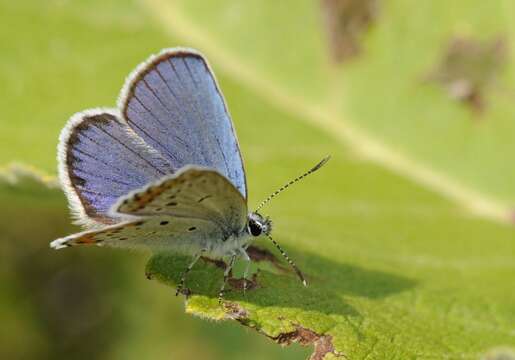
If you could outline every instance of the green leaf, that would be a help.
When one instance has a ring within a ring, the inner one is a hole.
[[[192,293],[187,301],[186,312],[212,320],[233,319],[279,342],[296,341],[319,344],[317,348],[354,358],[475,358],[492,347],[515,343],[513,333],[515,292],[509,281],[515,273],[513,229],[509,226],[488,222],[471,216],[447,201],[413,183],[354,157],[352,153],[341,154],[341,147],[317,131],[305,126],[289,116],[255,101],[256,95],[221,80],[228,98],[233,94],[239,98],[237,103],[230,102],[235,119],[246,119],[245,114],[257,114],[261,120],[256,128],[250,121],[237,122],[247,160],[251,195],[252,203],[317,160],[316,155],[330,153],[337,154],[321,171],[274,201],[266,210],[276,224],[274,235],[307,276],[309,286],[304,288],[293,273],[276,269],[274,265],[260,262],[256,288],[243,294],[240,283],[227,294],[224,306],[218,304],[217,297],[223,270],[209,262],[198,262],[186,282]],[[153,256],[146,268],[150,277],[174,286],[189,262],[189,258],[161,254]],[[264,141],[252,136],[255,130],[272,129]],[[263,239],[257,246],[267,248],[287,267],[277,252]],[[288,138],[288,148],[283,145]],[[319,345],[325,341],[329,346]]]
[[[511,6],[497,1],[484,13],[467,1],[450,4],[441,0],[422,6],[400,1],[380,2],[380,13],[369,34],[363,37],[362,54],[346,64],[331,67],[324,42],[319,10],[315,2],[283,2],[272,5],[256,1],[241,2],[227,1],[203,2],[146,0],[148,6],[171,34],[202,48],[225,73],[250,90],[249,99],[260,98],[264,103],[239,110],[243,94],[235,91],[231,102],[231,90],[222,82],[235,119],[260,119],[259,127],[267,132],[267,148],[282,149],[255,175],[249,170],[251,192],[255,181],[261,189],[265,180],[273,176],[277,185],[293,176],[293,162],[301,170],[300,158],[307,160],[330,142],[324,135],[302,129],[297,120],[304,120],[327,132],[353,152],[344,154],[335,142],[330,152],[340,155],[322,172],[295,191],[285,194],[271,206],[277,225],[275,236],[293,255],[312,281],[309,289],[303,289],[294,277],[262,271],[257,275],[258,287],[250,294],[232,291],[225,308],[218,306],[211,276],[207,285],[205,272],[213,272],[220,278],[220,271],[205,263],[191,284],[201,284],[187,302],[187,311],[211,319],[233,318],[280,342],[285,336],[302,341],[297,329],[308,329],[333,344],[323,350],[352,358],[475,358],[492,347],[513,343],[514,290],[509,280],[515,275],[513,229],[472,218],[462,209],[494,220],[511,221],[515,173],[506,167],[514,154],[514,112],[508,92],[514,78],[513,61],[504,67],[496,89],[485,89],[489,105],[481,118],[426,79],[445,55],[446,47],[457,36],[485,39],[503,35],[508,46],[513,44],[515,33],[506,14]],[[174,284],[184,263],[175,266],[173,257],[158,255],[149,264],[147,271],[168,284]],[[354,153],[413,180],[412,184],[372,165],[356,161]],[[266,102],[276,114],[257,115]],[[421,187],[439,193],[452,202],[446,201]],[[308,151],[306,143],[320,143]]]
[[[512,162],[515,151],[515,110],[512,105],[515,76],[514,61],[500,61],[493,83],[483,91],[487,110],[482,114],[476,114],[465,105],[452,99],[445,88],[428,80],[443,57],[449,44],[456,38],[465,37],[481,42],[502,39],[506,48],[505,55],[515,46],[515,30],[508,15],[515,12],[513,5],[502,1],[489,2],[488,11],[482,11],[482,1],[456,1],[451,5],[441,0],[422,5],[402,0],[379,2],[376,18],[361,38],[362,51],[357,57],[336,66],[330,58],[320,6],[317,2],[284,1],[273,5],[260,1],[235,2],[230,0],[204,1],[186,1],[144,0],[155,16],[171,34],[203,49],[224,71],[256,91],[261,98],[328,132],[362,156],[403,175],[453,200],[479,215],[510,222],[512,205],[515,198],[515,170],[505,165]]]
[[[456,34],[490,40],[501,34],[512,49],[514,31],[509,16],[513,9],[507,2],[491,2],[485,12],[478,2],[435,2],[415,5],[404,0],[381,2],[376,21],[362,36],[361,53],[337,66],[330,62],[317,2],[212,1],[208,2],[145,0],[141,8],[115,0],[106,2],[94,1],[75,6],[66,3],[2,2],[0,73],[7,91],[0,102],[0,164],[18,160],[53,174],[57,134],[69,115],[82,108],[113,104],[125,75],[146,56],[162,47],[185,45],[200,48],[212,62],[232,113],[246,162],[251,208],[270,192],[329,153],[334,157],[321,171],[280,196],[264,209],[275,222],[274,236],[304,272],[310,285],[305,289],[265,238],[255,245],[273,255],[255,264],[255,287],[243,294],[240,279],[242,263],[237,266],[223,307],[218,304],[217,297],[223,270],[209,261],[199,261],[186,282],[192,293],[186,304],[186,311],[206,319],[232,319],[282,344],[297,342],[315,345],[317,357],[358,359],[455,358],[474,359],[514,345],[515,301],[515,249],[512,226],[505,224],[511,218],[515,175],[510,165],[514,151],[513,110],[505,89],[513,84],[513,61],[504,66],[498,82],[487,93],[488,106],[480,116],[450,97],[438,83],[425,83],[425,79],[437,66],[448,44]],[[189,258],[159,253],[149,260],[146,272],[151,277],[174,287]],[[155,290],[126,311],[160,319],[144,348],[150,350],[172,325],[160,318],[165,311],[152,313]],[[127,339],[122,354],[140,353]],[[173,293],[167,287],[160,297],[172,302]],[[26,30],[14,34],[7,29],[21,25]],[[31,195],[24,195],[19,202],[29,204]],[[15,194],[1,203],[14,201]]]

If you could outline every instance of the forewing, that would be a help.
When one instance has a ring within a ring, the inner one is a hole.
[[[58,249],[80,245],[96,245],[129,248],[148,248],[156,250],[168,250],[188,254],[194,254],[203,249],[209,250],[214,243],[222,238],[222,234],[220,228],[211,222],[199,219],[183,218],[172,218],[165,216],[157,216],[111,225],[97,231],[86,231],[55,240],[51,244],[51,248]]]
[[[190,165],[197,165],[213,168],[229,179],[245,198],[247,198],[246,179],[238,143],[230,116],[214,76],[203,56],[193,50],[181,49],[167,49],[140,65],[128,79],[120,97],[119,106],[128,125],[151,146],[157,150],[177,169]]]
[[[120,196],[127,194],[131,191],[172,172],[172,167],[161,155],[143,142],[119,117],[115,111],[98,109],[81,112],[72,117],[62,132],[58,151],[59,163],[59,176],[68,198],[73,212],[79,223],[88,225],[113,223],[117,220],[109,215],[108,211]]]
[[[175,217],[187,217],[210,221],[216,224],[222,229],[225,239],[232,235],[241,233],[246,223],[247,211],[246,202],[239,191],[224,176],[213,170],[193,167],[187,167],[182,169],[174,175],[165,177],[157,182],[121,198],[113,208],[115,214],[142,216],[148,216],[165,215]]]

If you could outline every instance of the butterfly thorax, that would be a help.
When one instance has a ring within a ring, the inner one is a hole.
[[[207,247],[206,252],[211,256],[217,258],[229,255],[240,249],[245,248],[251,241],[260,236],[270,234],[272,227],[272,222],[268,217],[264,217],[258,213],[254,212],[248,214],[246,227],[238,233],[231,234],[226,238],[216,242],[211,242]]]

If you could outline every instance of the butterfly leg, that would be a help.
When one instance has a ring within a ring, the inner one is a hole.
[[[207,249],[201,249],[199,253],[195,255],[193,260],[184,272],[182,273],[180,281],[177,287],[176,294],[177,297],[181,292],[184,286],[186,278],[188,274],[195,264],[206,250]]]
[[[245,294],[247,287],[247,278],[249,270],[251,264],[251,260],[247,253],[246,252],[248,245],[247,246],[240,248],[239,251],[242,256],[247,263],[244,271],[243,278],[243,290],[244,294]]]
[[[231,257],[228,265],[226,269],[225,268],[223,283],[220,290],[218,298],[220,304],[221,303],[222,303],[225,286],[228,280],[228,278],[234,264],[237,254],[233,253]]]

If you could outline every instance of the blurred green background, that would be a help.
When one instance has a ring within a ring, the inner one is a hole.
[[[329,153],[334,157],[322,172],[282,195],[267,210],[276,223],[276,239],[291,253],[315,284],[309,292],[274,281],[274,274],[263,272],[271,292],[258,290],[240,301],[260,319],[252,319],[269,336],[282,331],[272,313],[332,337],[335,352],[351,359],[476,359],[500,347],[515,347],[515,237],[513,232],[515,188],[515,3],[510,0],[483,1],[337,0],[237,1],[165,0],[0,1],[0,320],[0,359],[120,359],[296,359],[308,357],[312,349],[295,345],[285,348],[234,321],[211,322],[184,313],[184,299],[174,297],[174,289],[144,278],[144,268],[149,255],[95,248],[53,252],[48,247],[49,241],[72,232],[65,196],[57,189],[55,151],[59,132],[71,114],[89,107],[113,106],[126,74],[151,54],[165,47],[184,46],[200,49],[211,62],[229,106],[239,137],[247,171],[251,208],[273,190]]]

